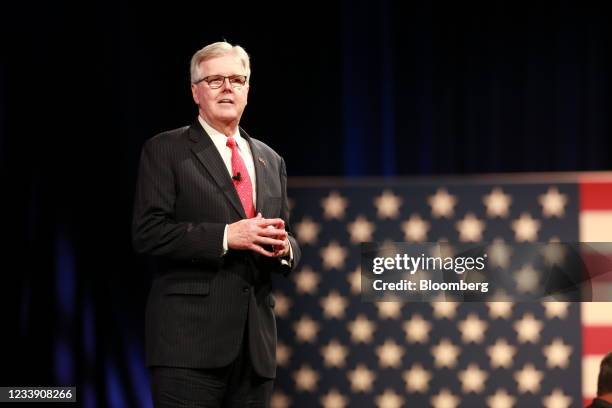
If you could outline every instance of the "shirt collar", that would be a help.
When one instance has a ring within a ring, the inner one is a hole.
[[[215,129],[205,121],[202,117],[198,115],[198,120],[204,129],[207,134],[211,137],[216,146],[221,148],[226,146],[227,137],[222,133]],[[235,133],[232,135],[235,139],[239,147],[242,143],[242,138],[240,135],[239,129],[237,126]]]

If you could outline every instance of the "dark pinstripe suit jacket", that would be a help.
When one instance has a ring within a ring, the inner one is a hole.
[[[239,352],[244,335],[248,342],[254,368],[262,377],[275,378],[276,325],[273,312],[274,300],[271,294],[271,277],[273,273],[288,274],[291,268],[282,265],[278,259],[259,256],[250,251],[230,250],[222,257],[222,240],[225,225],[246,217],[226,167],[212,140],[196,120],[192,125],[159,134],[147,141],[142,150],[135,199],[132,230],[134,247],[138,253],[154,255],[160,268],[154,277],[146,308],[146,355],[147,365],[199,368],[221,367],[232,362]],[[251,149],[256,173],[256,209],[266,218],[283,218],[289,233],[289,214],[286,190],[286,170],[284,160],[264,143],[250,137],[240,128]],[[295,267],[300,257],[300,249],[294,237],[290,235]]]

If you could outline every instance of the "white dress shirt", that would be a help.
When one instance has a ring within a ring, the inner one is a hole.
[[[232,152],[230,148],[226,145],[227,141],[227,137],[222,133],[218,131],[211,126],[202,118],[198,115],[198,120],[206,132],[211,138],[213,142],[220,154],[228,170],[229,177],[233,176],[231,162]],[[252,184],[253,198],[253,205],[256,209],[256,197],[257,193],[256,188],[256,176],[253,158],[248,142],[242,137],[240,135],[238,128],[237,128],[234,135],[232,135],[237,143],[238,151],[245,164]]]

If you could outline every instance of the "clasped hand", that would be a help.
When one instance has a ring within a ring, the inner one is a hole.
[[[280,218],[268,219],[262,217],[261,213],[258,213],[256,217],[249,219],[244,219],[228,225],[227,236],[227,241],[229,249],[242,250],[251,250],[265,256],[272,257],[282,257],[289,254],[289,248],[288,235],[285,229],[284,221]],[[272,250],[268,250],[265,246],[271,246]]]

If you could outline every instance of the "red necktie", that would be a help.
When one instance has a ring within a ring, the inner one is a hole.
[[[251,218],[255,216],[255,209],[253,205],[253,189],[249,174],[243,160],[238,151],[237,143],[233,137],[227,137],[226,145],[231,149],[232,153],[231,161],[232,169],[232,180],[241,202],[247,218]]]

